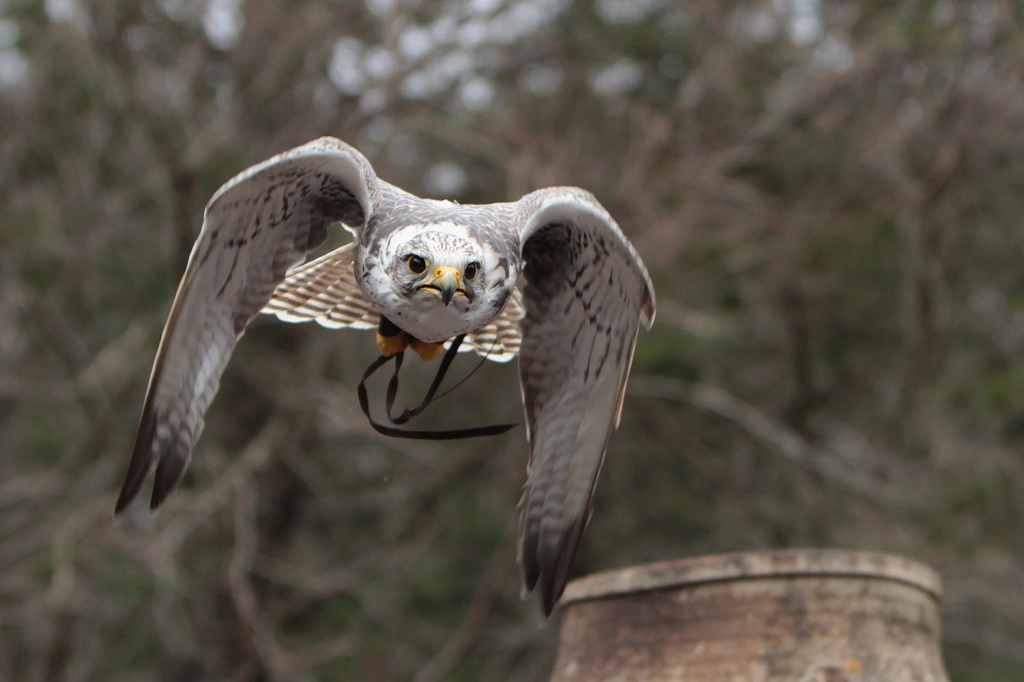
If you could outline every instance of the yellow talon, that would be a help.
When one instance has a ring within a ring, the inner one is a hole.
[[[404,350],[410,346],[410,337],[406,332],[402,331],[397,334],[392,336],[384,336],[378,332],[376,336],[377,344],[383,356],[389,358]]]
[[[444,347],[443,343],[428,343],[412,338],[408,346],[419,355],[423,361],[430,361],[437,358],[444,353]]]

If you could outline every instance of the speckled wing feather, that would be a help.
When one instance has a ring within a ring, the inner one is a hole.
[[[368,161],[349,145],[331,138],[323,138],[275,157],[245,171],[221,187],[207,205],[202,230],[193,248],[164,329],[150,379],[135,447],[115,512],[122,512],[138,493],[149,470],[156,465],[156,478],[150,506],[155,509],[180,480],[203,426],[203,416],[217,390],[221,376],[236,343],[248,323],[267,302],[286,273],[326,238],[327,224],[340,221],[359,230],[372,210],[380,186]]]
[[[354,251],[355,243],[351,243],[291,271],[286,278],[276,289],[271,299],[261,312],[275,315],[282,321],[293,323],[315,321],[322,326],[333,329],[348,327],[356,329],[376,329],[380,318],[377,309],[363,294],[358,285],[353,267],[355,255]]]
[[[639,323],[649,328],[656,312],[653,288],[642,261],[609,214],[588,192],[574,188],[553,188],[532,193],[520,200],[525,316],[521,323],[520,376],[531,451],[528,479],[521,502],[521,530],[519,551],[526,591],[540,585],[542,605],[548,615],[562,593],[584,528],[589,519],[592,494],[610,436],[618,421]]]
[[[515,357],[519,352],[521,345],[521,337],[519,329],[520,322],[525,315],[518,290],[514,290],[503,310],[493,322],[467,335],[459,349],[460,352],[472,350],[489,360],[504,363]]]

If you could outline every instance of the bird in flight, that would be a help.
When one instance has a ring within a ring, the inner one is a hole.
[[[527,593],[539,585],[544,612],[548,616],[563,590],[591,509],[592,495],[610,435],[617,425],[639,325],[650,328],[655,314],[655,294],[644,264],[611,216],[588,191],[570,187],[545,188],[529,193],[516,202],[470,205],[419,198],[378,178],[366,157],[338,139],[324,137],[268,159],[230,179],[211,198],[164,328],[150,378],[133,453],[114,513],[121,514],[137,495],[150,470],[156,468],[150,508],[157,509],[181,479],[230,356],[250,320],[263,311],[288,322],[315,321],[328,328],[378,329],[377,344],[385,357],[410,349],[427,361],[442,353],[445,342],[466,333],[463,346],[493,360],[506,361],[517,355],[530,453],[527,479],[520,505],[519,560]],[[353,242],[302,265],[307,253],[322,244],[332,223],[342,223],[354,236]]]

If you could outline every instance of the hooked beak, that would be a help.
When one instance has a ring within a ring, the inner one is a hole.
[[[455,295],[457,293],[461,293],[465,296],[465,292],[459,288],[461,277],[461,273],[455,268],[451,266],[440,266],[435,269],[433,278],[421,287],[429,291],[437,297],[447,306]]]

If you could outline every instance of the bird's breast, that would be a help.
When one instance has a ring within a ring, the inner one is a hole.
[[[386,297],[379,307],[382,314],[412,336],[422,341],[433,343],[443,342],[460,334],[471,332],[489,323],[491,319],[481,320],[471,312],[463,309],[467,307],[463,302],[456,299],[446,306],[428,291],[420,291],[408,299],[397,297]]]

